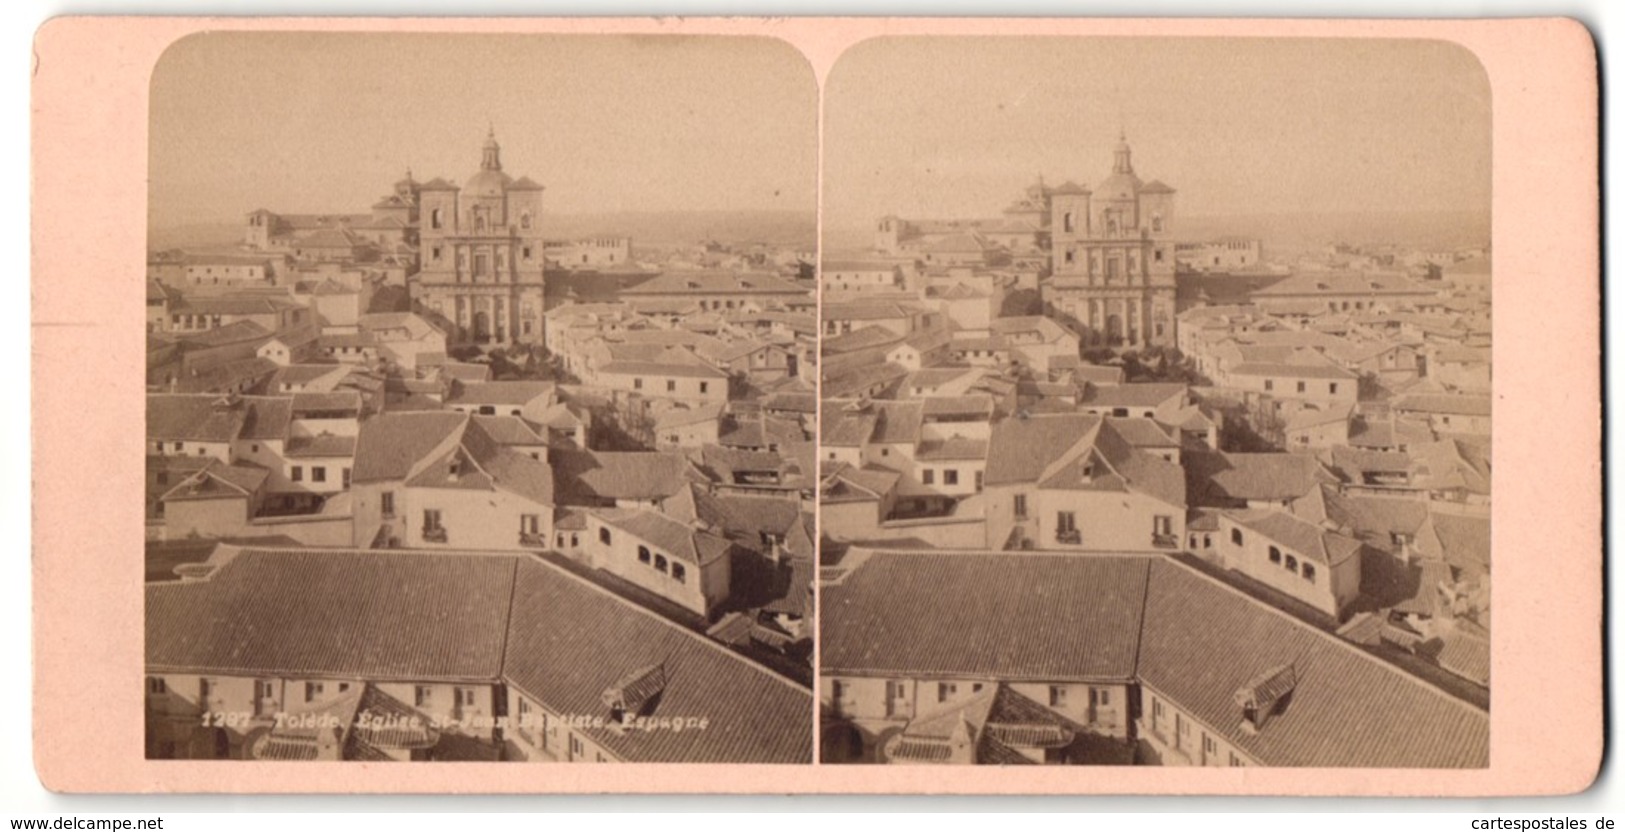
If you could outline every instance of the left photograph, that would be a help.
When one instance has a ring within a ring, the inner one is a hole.
[[[251,33],[188,36],[166,51],[151,79],[148,219],[144,718],[148,759],[811,763],[816,385],[817,86],[808,63],[787,43],[756,37]]]

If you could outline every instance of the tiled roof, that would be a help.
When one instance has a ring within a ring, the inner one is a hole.
[[[353,481],[358,483],[406,479],[414,466],[437,448],[449,442],[462,428],[467,417],[459,412],[435,411],[384,413],[362,424],[356,447]]]
[[[260,487],[269,474],[268,469],[248,463],[225,464],[216,459],[211,459],[202,469],[188,476],[186,480],[165,492],[161,498],[164,502],[191,500],[211,499],[220,497],[243,498],[252,496]]]
[[[333,375],[341,375],[347,372],[349,368],[341,364],[291,364],[281,368],[273,380],[275,385],[288,384],[301,385]]]
[[[1433,532],[1439,543],[1438,554],[1454,567],[1471,571],[1489,571],[1491,562],[1491,523],[1489,518],[1438,512],[1434,512],[1430,519]]]
[[[1133,447],[1142,448],[1166,448],[1179,447],[1179,441],[1169,436],[1155,421],[1142,417],[1133,417],[1119,418],[1115,417],[1107,421],[1107,426]]]
[[[236,675],[332,676],[429,681],[494,680],[501,672],[503,639],[515,565],[514,559],[477,556],[416,556],[397,553],[247,550],[227,558],[207,581],[147,585],[146,596],[146,665],[150,670],[218,672]]]
[[[1399,497],[1377,497],[1340,495],[1330,486],[1323,486],[1328,516],[1333,521],[1361,533],[1385,536],[1393,533],[1416,534],[1428,517],[1427,503],[1419,500]]]
[[[352,390],[336,390],[329,392],[296,392],[292,394],[291,409],[295,413],[338,411],[356,412],[360,410],[362,403],[360,394]]]
[[[873,406],[877,417],[874,430],[868,441],[877,444],[914,444],[919,441],[922,422],[922,409],[919,401],[876,401]]]
[[[973,460],[986,460],[988,451],[988,440],[965,438],[956,436],[945,440],[924,441],[920,443],[916,452],[916,459],[923,461]]]
[[[1361,547],[1360,541],[1325,529],[1316,524],[1307,522],[1279,509],[1255,509],[1230,512],[1229,516],[1238,524],[1254,531],[1270,540],[1280,543],[1302,558],[1329,565],[1337,565],[1358,553]]]
[[[285,455],[292,458],[327,457],[353,457],[357,442],[356,437],[325,434],[320,436],[292,438],[288,440]]]
[[[709,422],[714,422],[720,418],[723,407],[722,403],[713,404],[692,408],[676,407],[665,410],[656,416],[654,423],[656,430]]]
[[[147,438],[155,440],[226,442],[237,439],[266,441],[286,438],[290,417],[290,399],[286,397],[224,397],[214,394],[154,394],[147,395]]]
[[[769,395],[762,400],[761,405],[764,410],[791,412],[805,414],[815,414],[818,409],[818,399],[815,393],[780,392]]]
[[[1035,415],[1028,418],[1017,417],[1004,419],[993,426],[989,444],[985,483],[989,486],[1013,483],[1035,483],[1049,466],[1074,446],[1091,440],[1103,420],[1093,415],[1071,413],[1051,415]]]
[[[1271,766],[1430,768],[1482,767],[1488,764],[1488,715],[1359,650],[1176,563],[1160,562],[1153,565],[1146,600],[1138,670],[1141,681],[1250,756]],[[1285,664],[1296,668],[1298,680],[1289,700],[1255,735],[1240,730],[1241,713],[1233,697],[1256,673]]]
[[[838,336],[822,339],[820,343],[821,353],[825,355],[841,354],[890,345],[901,341],[904,337],[882,326],[872,326],[859,329]]]
[[[660,513],[638,508],[622,509],[597,509],[589,512],[606,524],[624,531],[655,546],[664,553],[689,563],[703,566],[729,554],[732,545],[725,539],[669,518]]]
[[[610,717],[601,695],[632,669],[662,663],[669,679],[647,717],[706,718],[706,727],[691,730],[583,729],[590,739],[624,760],[642,762],[810,763],[812,744],[810,693],[710,642],[546,564],[528,560],[519,562],[508,634],[506,678],[513,687],[560,713]]]
[[[541,397],[551,395],[555,388],[554,382],[534,381],[483,381],[454,384],[451,394],[447,398],[447,404],[482,405],[523,405]]]
[[[1198,452],[1181,455],[1193,504],[1210,505],[1219,500],[1284,500],[1298,498],[1317,490],[1320,483],[1336,482],[1313,455],[1296,453],[1222,453]]]
[[[1149,560],[1133,558],[1076,558],[1008,553],[983,557],[925,553],[874,554],[839,583],[822,587],[822,662],[827,672],[920,675],[947,674],[1008,680],[1126,680],[1133,677]]]
[[[241,320],[200,332],[183,334],[181,338],[183,343],[194,348],[218,346],[248,341],[257,341],[261,342],[271,339],[273,332],[254,320]]]
[[[1392,403],[1393,410],[1404,412],[1415,412],[1454,415],[1491,416],[1491,400],[1489,396],[1412,394],[1401,397]]]
[[[658,452],[601,452],[561,449],[553,453],[555,481],[561,502],[570,503],[572,498],[637,499],[661,499],[676,494],[689,482],[690,462],[680,453]]]
[[[985,420],[990,419],[994,408],[993,397],[983,394],[973,394],[961,396],[928,396],[920,399],[922,416],[928,420],[933,417],[973,415],[980,416]]]
[[[1490,643],[1487,637],[1470,632],[1463,626],[1459,626],[1445,635],[1437,660],[1444,669],[1482,686],[1488,686],[1490,677],[1491,661]]]
[[[826,366],[822,382],[822,391],[826,396],[839,397],[865,394],[876,385],[888,386],[899,381],[907,375],[908,370],[900,364],[889,362],[878,364],[872,364],[844,369],[838,372]]]
[[[1108,407],[1155,408],[1186,394],[1186,385],[1173,383],[1137,383],[1101,386],[1089,382],[1086,392],[1079,406],[1099,408]]]

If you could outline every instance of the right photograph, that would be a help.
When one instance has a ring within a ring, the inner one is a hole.
[[[1365,768],[1485,768],[1490,761],[1491,87],[1470,51],[1441,40],[997,37],[874,38],[847,51],[826,79],[820,263],[819,628],[820,760],[826,764],[996,764]]]

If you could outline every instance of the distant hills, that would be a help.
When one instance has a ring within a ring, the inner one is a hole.
[[[1362,213],[1273,213],[1177,217],[1178,238],[1193,241],[1231,235],[1263,238],[1267,254],[1286,254],[1320,248],[1330,242],[1392,244],[1425,249],[1453,249],[1490,243],[1489,215],[1470,212],[1395,211]],[[674,246],[710,240],[726,243],[758,242],[812,248],[818,236],[815,212],[779,211],[675,211],[546,215],[545,232],[550,239],[601,236],[631,236],[638,247]],[[149,229],[149,249],[233,246],[242,238],[242,225],[237,223],[183,225]],[[825,248],[833,250],[865,249],[873,244],[873,228],[866,224],[828,227]]]
[[[1490,219],[1488,214],[1456,211],[1396,211],[1388,212],[1265,213],[1216,216],[1176,215],[1176,239],[1196,241],[1225,236],[1257,237],[1264,241],[1266,256],[1296,253],[1320,248],[1331,242],[1390,244],[1426,249],[1450,249],[1487,245],[1490,241]],[[873,245],[874,233],[868,224],[826,227],[825,250],[862,249]]]
[[[544,232],[548,238],[567,239],[598,236],[631,236],[637,246],[673,246],[712,240],[724,243],[756,242],[814,248],[817,236],[817,218],[813,211],[669,211],[665,212],[626,212],[583,214],[549,214],[544,217]],[[234,245],[242,239],[244,228],[241,223],[208,223],[149,228],[149,249],[204,248]]]

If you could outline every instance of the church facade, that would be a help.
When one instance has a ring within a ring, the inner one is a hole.
[[[1173,346],[1175,301],[1174,189],[1158,181],[1144,182],[1134,173],[1131,148],[1122,137],[1115,148],[1112,172],[1094,189],[1068,182],[1047,191],[1052,272],[1042,289],[1048,311],[1069,321],[1087,346]]]
[[[514,178],[502,170],[500,147],[492,133],[483,146],[480,168],[459,187],[438,177],[419,186],[418,216],[420,271],[410,283],[414,309],[446,331],[448,345],[500,346],[542,342],[544,253],[542,230],[542,186],[525,177]]]

